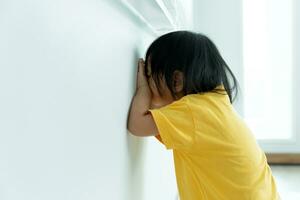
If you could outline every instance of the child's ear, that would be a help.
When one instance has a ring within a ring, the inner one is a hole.
[[[183,89],[183,73],[181,71],[177,70],[175,70],[173,74],[173,87],[174,87],[176,92],[181,92]]]

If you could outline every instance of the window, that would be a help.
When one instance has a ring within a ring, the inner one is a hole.
[[[293,135],[292,127],[293,103],[293,95],[292,91],[293,85],[293,4],[292,0],[244,0],[243,9],[244,70],[245,89],[244,90],[244,111],[245,119],[255,135],[257,139],[290,139]]]

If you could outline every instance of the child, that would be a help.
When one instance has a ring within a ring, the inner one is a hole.
[[[180,200],[198,200],[202,199],[213,200],[275,200],[279,199],[274,178],[264,153],[258,145],[251,131],[235,110],[232,104],[237,94],[238,84],[236,79],[214,44],[207,36],[189,31],[175,31],[161,36],[153,42],[147,50],[145,63],[140,58],[136,86],[136,91],[131,106],[127,127],[131,134],[138,136],[154,136],[169,149],[173,150],[176,177]]]

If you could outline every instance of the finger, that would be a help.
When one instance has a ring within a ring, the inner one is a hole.
[[[143,60],[143,59],[140,58],[138,62],[138,66],[137,81],[137,86],[139,87],[143,85],[147,85],[149,86],[147,78],[145,74],[145,64]]]
[[[145,64],[143,60],[143,59],[140,58],[139,60],[138,67],[138,71],[140,74],[141,75],[145,75],[145,71],[144,67],[145,69]]]
[[[136,80],[137,86],[136,84],[137,88],[141,85],[144,85],[145,83],[144,69],[143,64],[143,60],[141,57],[138,61],[138,65],[137,76],[137,82]]]

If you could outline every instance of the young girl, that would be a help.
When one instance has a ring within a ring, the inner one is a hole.
[[[173,150],[176,177],[180,200],[275,200],[279,199],[274,178],[264,153],[258,145],[251,131],[235,110],[232,104],[237,94],[238,84],[236,79],[214,44],[207,36],[189,31],[175,31],[161,36],[153,42],[147,50],[145,63],[140,58],[137,79],[136,92],[133,98],[129,115],[127,127],[132,134],[138,136],[154,136],[169,149]]]

